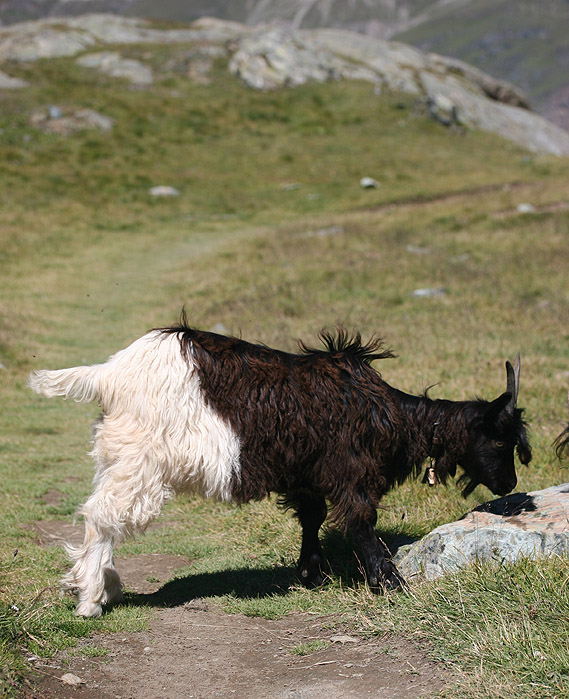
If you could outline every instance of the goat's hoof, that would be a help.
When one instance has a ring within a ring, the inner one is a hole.
[[[300,577],[303,585],[308,588],[312,588],[319,587],[323,584],[324,580],[321,574],[317,574],[319,575],[308,576],[307,571],[300,571]]]
[[[323,569],[324,567],[320,558],[316,556],[312,556],[308,561],[299,563],[298,570],[298,575],[303,585],[309,588],[318,587],[324,584],[324,574]]]
[[[85,617],[97,617],[101,616],[102,612],[102,608],[101,604],[88,601],[79,602],[75,610],[75,615]]]
[[[385,575],[381,583],[383,587],[386,592],[402,589],[407,587],[407,584],[405,580],[400,574],[397,569],[393,565],[393,570],[390,571],[388,575]]]
[[[389,592],[401,589],[406,588],[407,584],[405,580],[401,575],[394,564],[390,561],[385,561],[380,567],[378,571],[377,577],[370,578],[369,583],[371,588],[380,593]]]

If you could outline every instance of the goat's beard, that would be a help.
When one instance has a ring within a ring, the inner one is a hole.
[[[461,493],[464,498],[468,497],[475,489],[480,483],[480,482],[474,479],[468,474],[465,471],[458,480],[458,485],[463,486]]]

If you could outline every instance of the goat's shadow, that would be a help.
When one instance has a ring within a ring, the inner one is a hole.
[[[537,511],[537,506],[532,495],[524,492],[518,492],[485,503],[475,508],[472,512],[482,512],[507,517],[517,516],[525,512]]]
[[[255,568],[247,567],[204,573],[190,574],[170,580],[154,593],[147,594],[127,592],[125,596],[126,604],[131,606],[176,607],[197,599],[228,595],[241,599],[260,599],[288,594],[291,588],[301,585],[295,567],[275,565]],[[350,537],[332,529],[323,533],[321,544],[330,574],[345,587],[361,584],[364,578],[361,564],[355,551],[354,544]],[[537,509],[533,497],[525,493],[515,493],[483,504],[473,510],[508,517]],[[393,555],[399,547],[415,542],[416,538],[383,530],[376,533],[384,540]]]
[[[143,593],[125,592],[125,603],[130,606],[173,607],[180,606],[193,600],[228,595],[240,599],[260,599],[288,594],[291,588],[301,585],[295,567],[275,565],[255,568],[247,567],[186,575],[172,579],[153,593]],[[322,537],[322,547],[330,574],[344,586],[354,586],[362,583],[364,579],[360,562],[351,539],[334,530],[329,530]],[[387,533],[381,531],[380,535],[390,543],[389,549],[393,552],[404,543],[409,543],[409,537],[398,537],[391,542]]]
[[[282,566],[260,568],[245,568],[229,569],[207,573],[191,574],[171,580],[152,594],[125,593],[125,601],[129,606],[176,607],[196,599],[227,595],[231,595],[240,599],[285,595],[295,579],[295,572],[293,568]]]

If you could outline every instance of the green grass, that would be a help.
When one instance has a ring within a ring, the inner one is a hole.
[[[320,328],[342,322],[368,336],[377,331],[399,356],[378,366],[389,383],[415,393],[434,383],[433,397],[496,396],[505,386],[504,360],[522,354],[521,404],[527,409],[535,455],[531,467],[519,469],[521,491],[567,481],[568,471],[555,460],[549,445],[568,418],[566,403],[569,363],[568,211],[546,211],[547,204],[566,199],[568,161],[531,156],[496,138],[478,133],[455,133],[427,120],[407,96],[374,94],[368,85],[342,82],[268,94],[252,93],[216,67],[214,85],[197,87],[173,72],[148,91],[132,90],[61,59],[13,69],[33,84],[28,90],[4,96],[0,128],[0,357],[0,434],[0,662],[4,692],[12,692],[26,673],[27,653],[49,656],[96,631],[140,629],[152,613],[152,605],[181,603],[191,597],[208,597],[229,611],[275,618],[294,610],[336,614],[359,630],[382,632],[395,629],[428,640],[453,669],[454,696],[483,696],[483,687],[501,686],[502,696],[561,696],[566,684],[566,660],[559,618],[567,618],[565,560],[472,570],[387,598],[373,596],[362,582],[349,542],[327,530],[323,541],[334,572],[326,588],[308,591],[298,587],[293,571],[299,548],[298,525],[270,501],[235,507],[183,496],[170,504],[162,516],[167,525],[119,548],[119,556],[156,552],[185,555],[193,562],[152,599],[129,592],[126,604],[93,621],[74,618],[72,601],[58,597],[57,581],[67,565],[62,549],[39,546],[34,521],[57,518],[67,521],[90,490],[89,423],[98,415],[96,406],[44,400],[26,390],[28,371],[101,361],[152,327],[175,321],[184,304],[193,323],[206,329],[219,322],[248,339],[294,351],[296,337],[313,344]],[[430,490],[408,482],[384,499],[378,527],[384,539],[422,535],[490,497],[481,487],[465,503],[453,487]],[[39,133],[28,125],[29,111],[48,103],[95,108],[117,120],[112,134],[81,133],[68,138]],[[124,52],[151,61],[156,70],[184,52],[180,47],[129,48]],[[153,201],[146,191],[153,184],[171,184],[182,192],[176,200]],[[445,296],[420,300],[410,294],[418,287],[445,287]],[[361,175],[374,176],[382,185],[372,192],[358,187]],[[539,213],[520,216],[515,207],[524,200],[535,204]],[[44,496],[55,488],[61,497],[51,505]],[[427,248],[420,256],[407,246]]]
[[[315,640],[300,644],[291,649],[291,653],[295,655],[304,656],[309,655],[319,650],[324,650],[330,646],[330,642],[323,640]]]
[[[407,598],[395,602],[390,611],[395,628],[405,628],[419,639],[433,643],[440,660],[459,670],[457,686],[447,690],[447,697],[566,697],[569,693],[569,647],[567,643],[566,622],[569,605],[569,566],[566,558],[536,561],[523,560],[513,565],[504,565],[496,569],[486,565],[477,565],[454,578],[446,578],[433,585],[420,585]]]

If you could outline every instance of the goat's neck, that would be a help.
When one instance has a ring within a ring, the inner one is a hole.
[[[450,421],[456,421],[460,419],[465,403],[439,399],[434,400],[427,397],[400,393],[400,397],[410,418],[410,422],[412,426],[416,443],[422,445],[423,458],[432,457],[436,459],[444,448],[444,438]]]

